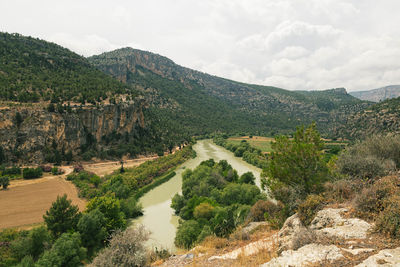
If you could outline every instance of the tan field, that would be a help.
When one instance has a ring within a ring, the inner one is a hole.
[[[12,180],[7,190],[0,190],[0,229],[9,228],[13,227],[23,229],[28,229],[35,225],[39,224],[43,222],[43,216],[57,197],[66,194],[73,204],[78,206],[82,212],[86,206],[86,201],[78,197],[78,192],[76,187],[64,178],[73,171],[73,166],[65,166],[60,167],[65,171],[65,175],[56,176],[49,174],[44,174],[44,177],[30,180]],[[119,168],[121,164],[117,161],[111,161],[107,162],[82,164],[86,170],[93,172],[100,176],[108,174]],[[124,167],[131,167],[139,165],[145,161],[153,159],[157,157],[146,157],[137,159],[124,161]]]
[[[86,202],[82,199],[78,198],[77,190],[73,184],[67,181],[62,177],[46,177],[35,180],[19,181],[15,184],[11,183],[9,190],[0,190],[0,229],[13,227],[24,228],[28,228],[33,224],[37,224],[43,222],[43,216],[50,207],[52,203],[56,200],[59,195],[67,194],[68,198],[72,200],[73,204],[78,206],[80,210],[85,210]]]

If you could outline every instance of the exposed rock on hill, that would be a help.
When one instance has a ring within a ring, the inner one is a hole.
[[[396,98],[400,96],[400,85],[392,85],[380,88],[366,91],[363,91],[349,92],[349,94],[362,100],[370,101],[374,102],[378,102],[393,98]]]
[[[104,139],[112,135],[128,136],[130,138],[139,138],[139,129],[145,127],[144,115],[142,109],[144,104],[142,100],[134,104],[118,105],[109,105],[98,108],[94,107],[74,108],[69,112],[60,113],[56,112],[50,112],[39,107],[7,107],[0,109],[0,144],[6,152],[8,159],[16,158],[15,152],[24,162],[34,162],[39,163],[45,160],[46,154],[51,150],[56,150],[62,153],[66,153],[70,151],[74,155],[81,151],[83,147],[88,146],[95,143],[99,145],[98,149],[108,147]],[[22,121],[17,123],[16,119],[18,113]]]

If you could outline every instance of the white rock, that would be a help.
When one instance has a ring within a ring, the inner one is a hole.
[[[302,247],[296,251],[290,250],[285,251],[278,257],[260,266],[265,267],[279,267],[286,266],[297,267],[301,267],[306,266],[313,263],[317,263],[323,261],[327,261],[332,262],[339,259],[344,257],[338,247],[334,245],[329,245],[329,246],[317,244],[309,244]]]
[[[363,220],[356,218],[343,218],[340,213],[348,211],[344,208],[338,209],[329,208],[319,211],[316,216],[311,223],[310,229],[314,230],[318,234],[322,233],[328,235],[346,239],[363,239],[367,238],[367,232],[371,229],[372,225]]]
[[[309,232],[307,228],[303,225],[299,218],[297,214],[294,214],[286,220],[282,228],[281,229],[278,234],[279,240],[279,246],[278,251],[281,252],[285,250],[289,250],[296,249],[299,247],[296,247],[297,238],[302,235],[306,234]]]
[[[371,256],[365,260],[360,264],[359,264],[355,267],[370,267],[377,266],[384,267],[395,266],[399,267],[400,265],[400,247],[393,249],[389,249],[383,250],[376,254]]]
[[[343,248],[342,250],[350,253],[354,255],[357,255],[361,253],[367,252],[371,252],[375,250],[376,249],[369,248],[365,248],[349,249],[345,249]]]

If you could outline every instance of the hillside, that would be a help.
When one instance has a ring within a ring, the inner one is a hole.
[[[369,103],[357,99],[347,94],[345,89],[307,92],[290,91],[274,87],[241,83],[210,75],[177,65],[170,59],[153,53],[129,48],[124,48],[90,57],[89,61],[99,69],[128,84],[133,84],[137,89],[148,92],[153,110],[171,121],[178,120],[190,134],[202,134],[215,131],[232,132],[243,132],[275,135],[278,132],[290,132],[299,124],[306,124],[315,120],[325,135],[342,124],[349,113],[364,109]]]
[[[128,86],[118,82],[92,67],[86,59],[56,44],[37,39],[16,34],[11,34],[0,32],[0,100],[16,101],[21,102],[33,102],[46,101],[50,100],[55,103],[67,101],[71,101],[83,103],[88,102],[94,103],[99,102],[117,94],[135,95],[138,93],[128,88]]]
[[[387,99],[395,98],[400,96],[400,85],[391,85],[384,87],[365,91],[349,92],[349,94],[362,100],[377,102],[383,101]]]
[[[165,125],[160,125],[159,120],[146,108],[147,102],[140,93],[129,85],[120,82],[93,67],[87,59],[53,43],[17,34],[0,33],[0,163],[34,162],[39,163],[44,161],[58,163],[72,160],[89,160],[94,157],[105,159],[110,158],[119,158],[126,153],[133,157],[139,154],[162,152],[172,145],[170,139],[180,145],[184,140],[183,135],[166,130]]]
[[[360,138],[361,139],[374,134],[387,133],[400,133],[400,97],[397,98],[389,99],[374,105],[363,111],[350,115],[348,119],[344,125],[338,129],[336,133],[337,137],[345,137],[353,139]]]

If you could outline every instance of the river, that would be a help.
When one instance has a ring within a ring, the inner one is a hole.
[[[186,169],[194,169],[203,161],[212,158],[217,162],[221,160],[227,160],[232,167],[237,170],[239,175],[249,171],[253,172],[256,179],[256,184],[260,187],[260,179],[261,169],[247,163],[240,158],[234,156],[232,152],[214,144],[211,140],[200,140],[193,147],[197,154],[196,158],[188,160],[176,169],[176,175],[167,182],[146,193],[140,200],[144,210],[144,215],[133,221],[134,224],[143,224],[151,233],[150,240],[147,244],[151,247],[164,248],[175,251],[174,241],[179,217],[174,215],[174,210],[170,207],[172,197],[177,193],[181,193],[182,179],[182,172]]]

